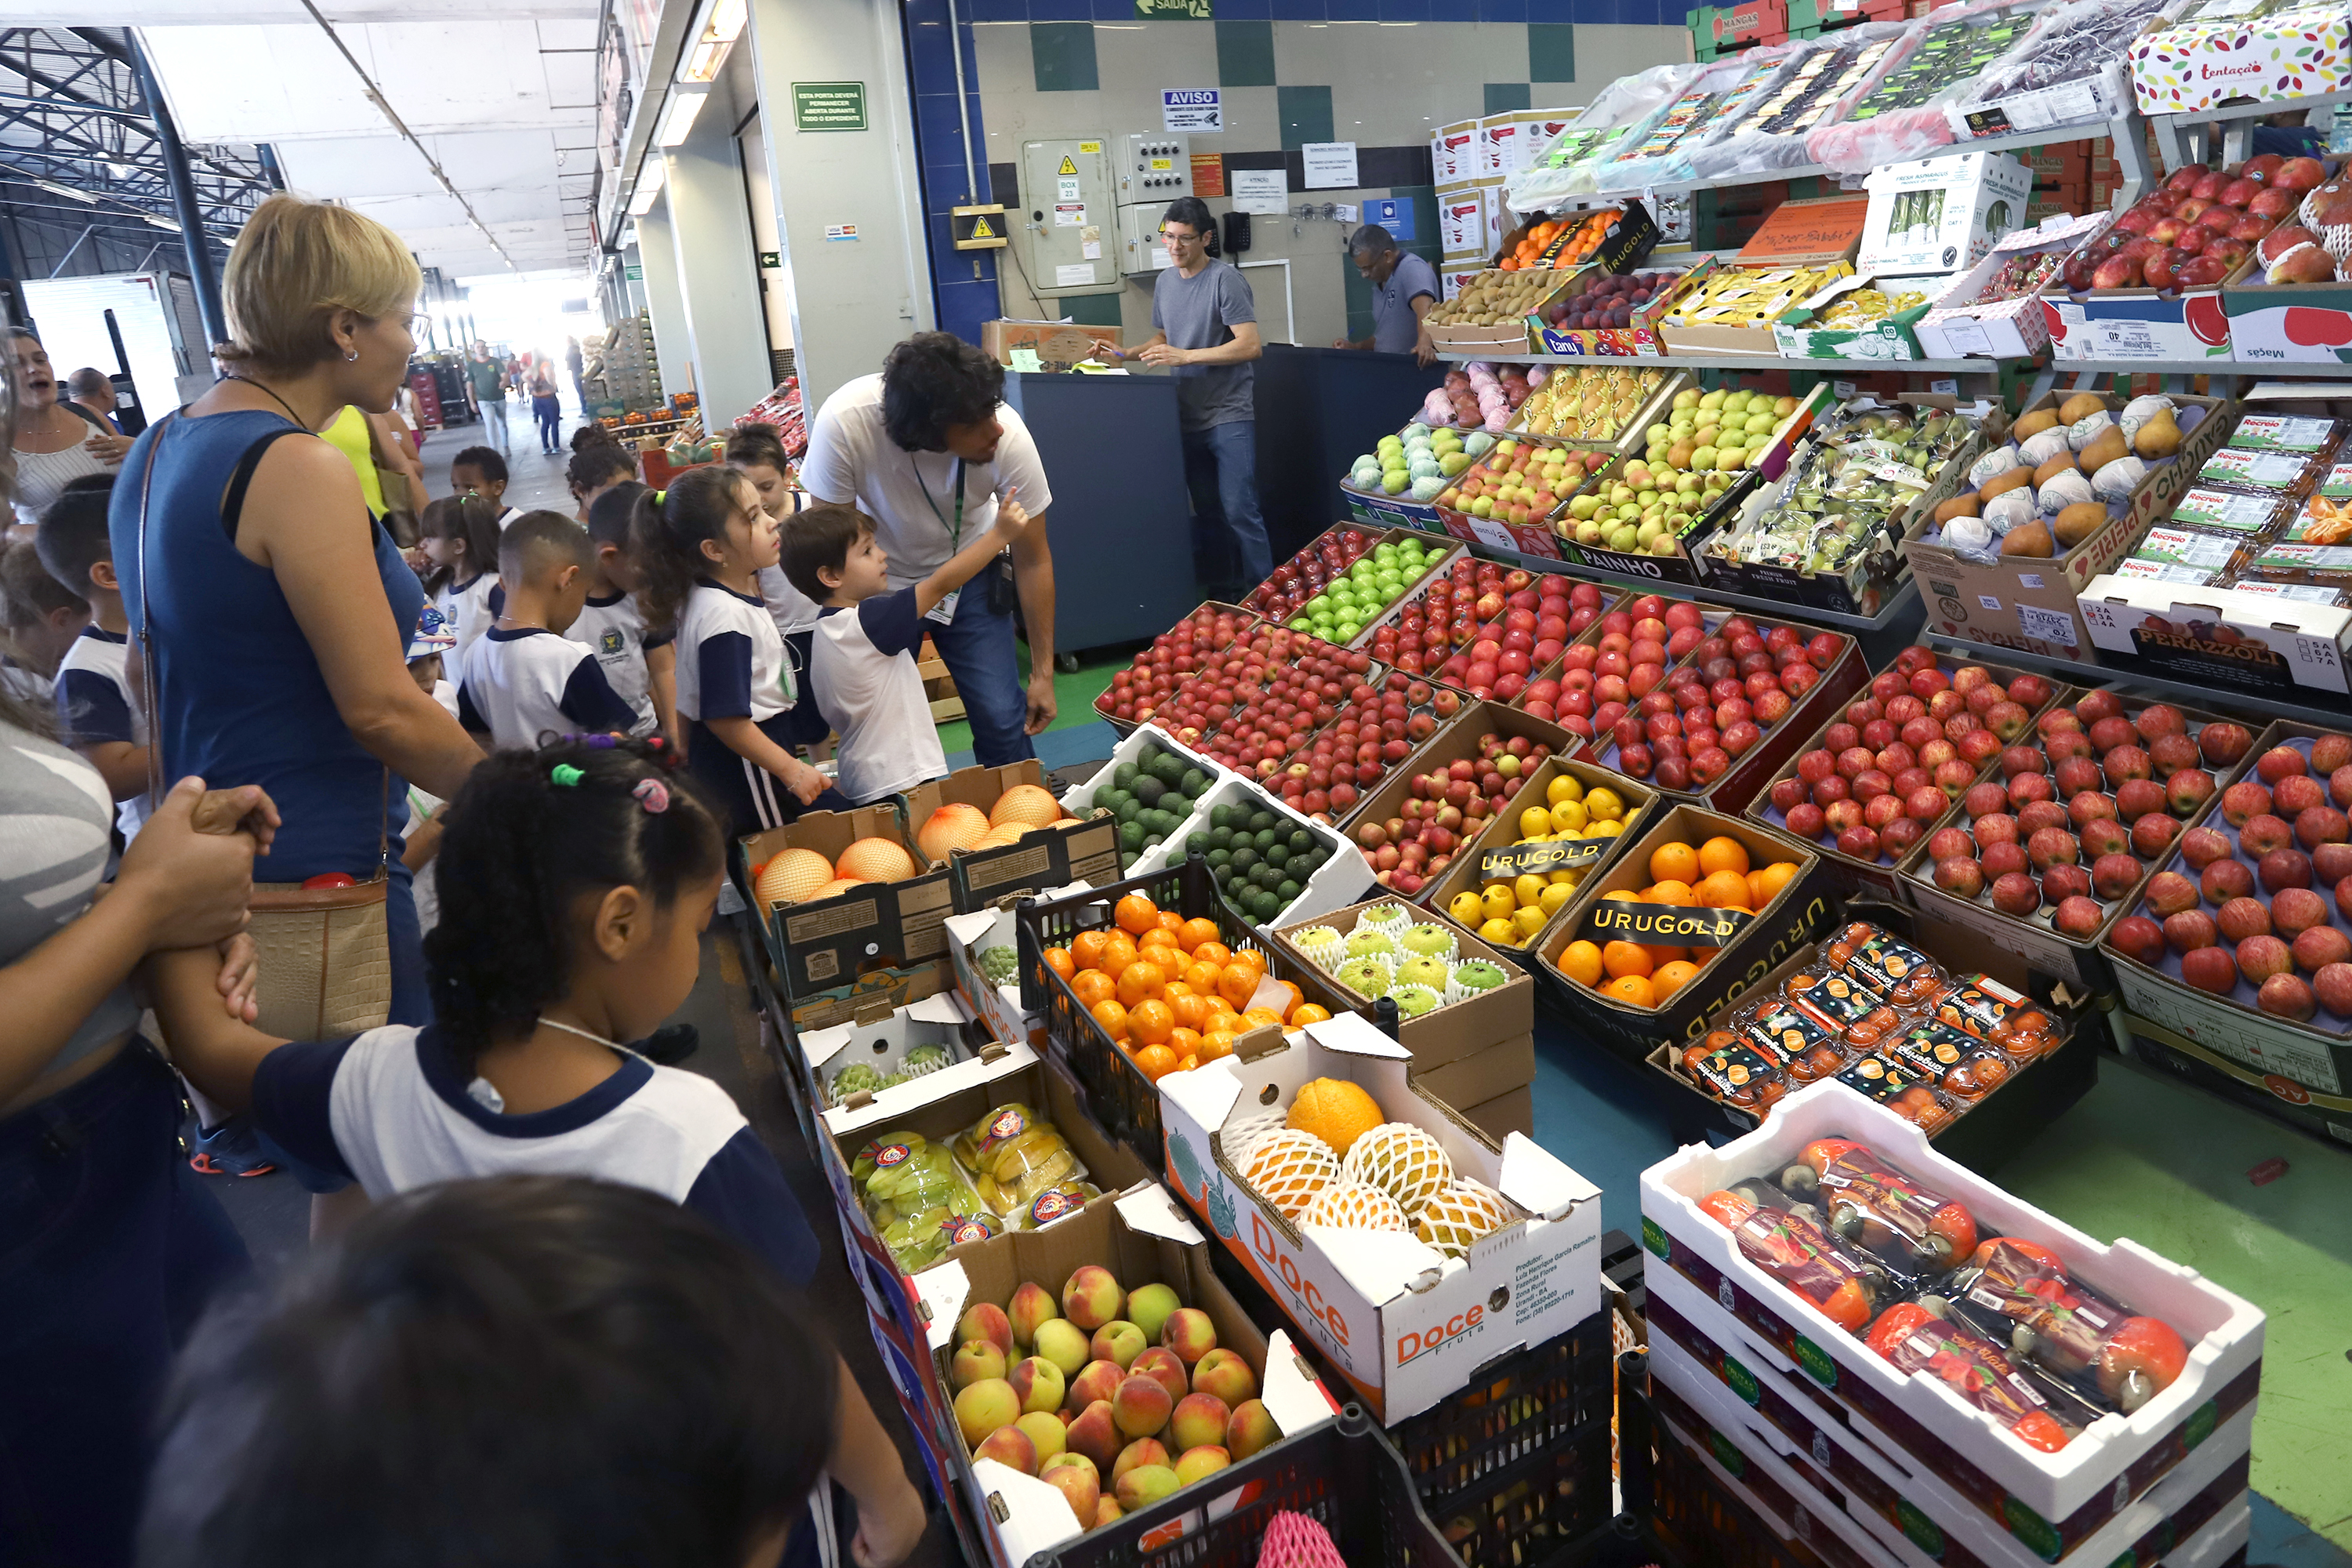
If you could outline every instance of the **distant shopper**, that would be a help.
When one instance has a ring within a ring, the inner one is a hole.
[[[502,452],[510,450],[505,374],[502,367],[482,342],[476,342],[466,365],[467,376],[484,420],[486,437]]]
[[[582,346],[577,337],[567,336],[565,353],[566,367],[579,403],[581,417],[586,419],[591,417],[584,384],[583,366],[584,363]]]
[[[1440,281],[1428,259],[1402,249],[1388,230],[1382,226],[1367,224],[1356,231],[1348,247],[1352,266],[1372,289],[1373,334],[1364,340],[1336,342],[1335,347],[1393,353],[1412,353],[1419,365],[1433,363],[1436,352],[1424,324],[1427,314],[1440,300]]]
[[[530,372],[529,384],[533,414],[544,455],[562,456],[560,404],[551,362],[541,355],[534,361]]]
[[[16,417],[13,447],[16,473],[15,500],[17,521],[28,531],[37,524],[40,514],[75,478],[114,473],[131,442],[100,425],[95,416],[68,401],[63,401],[46,351],[33,332],[20,328],[10,331]]]
[[[147,726],[142,706],[133,697],[128,679],[128,626],[107,524],[113,476],[89,476],[72,481],[43,514],[37,542],[42,563],[60,584],[89,604],[91,617],[57,667],[54,693],[59,740],[96,767],[117,805],[117,826],[126,844],[135,838],[148,814],[150,780]]]
[[[1120,356],[1174,370],[1187,483],[1194,511],[1210,541],[1230,539],[1234,557],[1211,568],[1222,576],[1217,596],[1234,603],[1271,574],[1273,563],[1255,485],[1254,362],[1262,356],[1262,341],[1250,289],[1239,270],[1216,258],[1215,223],[1204,201],[1187,195],[1170,205],[1159,230],[1173,263],[1156,279],[1152,311],[1153,339]]]
[[[113,384],[105,373],[94,367],[85,367],[72,373],[67,382],[68,397],[77,409],[93,416],[104,429],[120,435],[121,427],[115,414],[117,400]]]
[[[1032,521],[1005,563],[998,561],[927,614],[927,631],[968,710],[975,760],[995,767],[1034,756],[1030,740],[1054,722],[1055,584],[1046,526],[1051,493],[1034,442],[1018,413],[1003,403],[1003,368],[995,360],[948,332],[919,333],[893,347],[880,374],[850,381],[827,398],[812,425],[800,479],[819,501],[852,501],[877,525],[877,544],[888,558],[891,586],[903,588],[920,583],[993,524],[1000,501],[1017,499]],[[1025,690],[1019,668],[1013,617],[1017,602],[1031,658]]]

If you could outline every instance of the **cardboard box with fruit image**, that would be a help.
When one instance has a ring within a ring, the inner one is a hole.
[[[2101,212],[2079,217],[2067,214],[2003,237],[1985,258],[1950,282],[1915,328],[1922,348],[1930,358],[1954,359],[1976,355],[2004,357],[2036,353],[2048,343],[2050,329],[2042,299],[2044,289],[2063,288],[2062,271],[2068,258],[2108,225],[2110,215]]]
[[[2077,605],[2094,647],[2141,658],[2179,678],[2210,683],[2215,688],[2273,691],[2300,687],[2341,693],[2347,690],[2346,668],[2352,660],[2352,609],[2285,598],[2273,583],[2193,588],[2167,584],[2130,581],[2110,574],[2092,578]]]
[[[1017,893],[1067,882],[1113,879],[1120,873],[1120,827],[1099,817],[1068,814],[1044,785],[1044,771],[1034,758],[996,767],[966,767],[904,792],[906,816],[919,853],[950,868],[956,910],[970,912]]]
[[[2344,1044],[2352,1014],[2352,831],[2347,828],[2346,805],[2352,801],[2352,740],[2282,723],[2267,731],[2251,752],[2252,762],[2183,836],[2145,889],[2141,910],[2116,922],[2105,943],[2128,1010],[2256,1073],[2332,1095],[2352,1079],[2352,1051]]]
[[[1161,1080],[1169,1180],[1385,1424],[1422,1412],[1465,1385],[1480,1367],[1561,1333],[1599,1310],[1599,1190],[1528,1139],[1513,1133],[1497,1146],[1411,1083],[1412,1053],[1359,1016],[1346,1013],[1286,1035],[1265,1030],[1227,1059]]]
[[[2043,676],[1948,658],[1921,644],[1904,649],[1854,701],[1830,720],[1747,810],[1749,819],[1815,847],[1845,868],[1856,883],[1893,896],[1900,886],[1896,869],[1951,814],[1962,796],[1992,768],[2005,745],[2028,734],[2032,721],[2061,689]]]
[[[789,1002],[838,984],[876,961],[904,967],[946,957],[945,918],[953,911],[953,885],[945,861],[933,862],[916,844],[900,801],[893,799],[841,812],[816,812],[739,841],[740,874],[751,894],[770,954]],[[1059,805],[1039,789],[1057,816]]]
[[[2234,410],[2222,399],[2174,393],[2127,398],[2114,394],[2052,392],[2034,401],[2005,431],[1986,427],[1986,445],[1965,481],[1975,489],[1937,504],[1933,527],[1903,545],[1929,608],[1929,626],[1946,635],[2052,657],[2088,659],[2091,645],[2076,610],[2076,599],[2091,579],[2116,567],[2196,481],[2198,469],[2222,442]]]

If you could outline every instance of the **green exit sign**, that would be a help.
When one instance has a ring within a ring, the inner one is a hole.
[[[834,81],[830,82],[793,82],[791,86],[795,128],[802,132],[841,132],[867,130],[865,82],[859,81]]]
[[[759,266],[764,269],[777,269],[782,268],[781,252],[772,250],[759,251]]]

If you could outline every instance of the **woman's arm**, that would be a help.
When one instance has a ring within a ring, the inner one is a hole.
[[[881,1426],[851,1371],[837,1357],[838,1377],[834,1439],[825,1468],[856,1500],[859,1521],[851,1556],[860,1568],[892,1568],[912,1552],[928,1525],[922,1497],[909,1483],[896,1447]]]
[[[656,717],[656,732],[683,755],[683,730],[676,708],[676,650],[673,642],[645,649],[648,678],[648,693]]]
[[[239,552],[273,571],[303,632],[344,723],[365,750],[431,794],[451,799],[482,754],[446,710],[418,688],[406,668],[404,645],[383,595],[367,590],[379,580],[357,478],[344,458],[325,442],[295,440],[274,443],[260,461],[246,500],[237,537]],[[336,516],[352,520],[342,527],[320,522]]]
[[[719,740],[738,754],[782,780],[803,805],[814,802],[827,785],[824,775],[775,743],[748,716],[727,718],[704,718],[703,722]]]
[[[405,837],[405,844],[403,857],[404,864],[414,873],[431,862],[436,853],[443,832],[443,822],[438,816],[412,826]]]
[[[412,488],[416,510],[421,511],[428,500],[424,471],[404,420],[397,413],[383,415],[362,413],[369,426],[373,450],[383,465],[404,475]]]
[[[100,773],[113,800],[120,802],[145,795],[149,789],[148,747],[113,740],[74,749]]]

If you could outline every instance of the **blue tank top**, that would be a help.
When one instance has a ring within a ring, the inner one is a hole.
[[[373,873],[383,832],[397,858],[407,815],[405,782],[394,776],[387,795],[384,766],[355,740],[338,711],[317,659],[273,572],[241,555],[222,520],[223,495],[245,451],[269,432],[299,428],[283,416],[261,410],[162,420],[141,436],[122,465],[110,510],[110,534],[125,606],[134,633],[155,625],[156,702],[165,780],[198,773],[214,788],[257,783],[268,792],[284,817],[270,857],[256,864],[257,879],[283,883],[338,870],[363,879]],[[424,600],[422,586],[383,529],[361,509],[349,518],[320,518],[318,525],[371,529],[380,590],[390,604],[404,647],[415,630]],[[148,500],[146,563],[153,585],[142,594],[138,518],[142,480],[160,434],[164,447]]]

